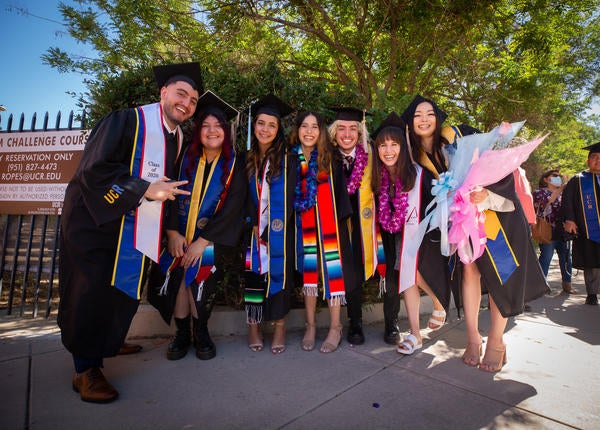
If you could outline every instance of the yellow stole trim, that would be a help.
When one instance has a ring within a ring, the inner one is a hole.
[[[360,224],[362,243],[365,280],[369,279],[374,273],[377,266],[377,244],[375,214],[375,201],[371,186],[371,177],[373,165],[373,152],[370,146],[367,147],[368,162],[363,175],[360,187],[358,191],[359,195]]]
[[[201,191],[203,187],[205,169],[207,163],[205,154],[203,153],[199,160],[199,163],[195,178],[194,185],[192,190],[188,220],[186,227],[186,232],[185,237],[189,244],[193,240],[196,229],[196,224],[199,211],[204,195],[201,196]],[[220,152],[213,161],[211,165],[209,176],[207,179],[206,183],[209,184],[220,156]],[[208,187],[204,186],[205,194]]]
[[[419,157],[419,163],[420,165],[428,170],[434,175],[435,179],[439,179],[439,174],[433,163],[431,161],[424,150],[420,148]]]

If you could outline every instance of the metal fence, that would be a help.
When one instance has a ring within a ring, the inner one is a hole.
[[[0,258],[0,309],[5,309],[7,316],[18,310],[20,316],[37,317],[41,312],[47,318],[56,310],[58,302],[58,239],[60,223],[60,216],[44,215],[14,215],[0,214],[0,236],[2,243]],[[85,122],[85,111],[77,120],[72,110],[68,118],[66,127],[61,127],[61,111],[57,114],[54,128],[48,128],[49,115],[46,111],[41,128],[36,128],[37,114],[33,113],[30,128],[24,129],[25,115],[21,114],[17,128],[13,128],[13,115],[9,115],[6,127],[0,133],[43,131],[76,130],[84,128]],[[79,123],[79,127],[74,127],[75,120]]]

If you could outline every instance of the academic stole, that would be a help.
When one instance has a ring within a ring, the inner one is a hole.
[[[402,234],[396,234],[397,253],[396,268],[399,272],[399,278],[398,287],[400,293],[417,283],[418,259],[418,252],[420,248],[420,243],[415,245],[414,241],[418,240],[419,222],[421,218],[421,209],[423,170],[421,166],[415,164],[416,174],[415,184],[408,194],[408,206],[404,224]]]
[[[345,291],[342,270],[342,261],[340,248],[336,202],[331,169],[331,165],[329,174],[320,175],[317,187],[317,196],[315,205],[298,215],[301,219],[302,255],[298,255],[298,270],[303,273],[305,291],[316,291],[319,279],[318,262],[321,261],[321,282],[323,286],[323,298],[331,300],[341,305],[345,304]],[[302,164],[308,164],[302,156]]]
[[[596,189],[594,181],[597,180],[596,175],[588,172],[583,172],[578,177],[580,189],[581,202],[583,210],[583,214],[585,222],[586,232],[586,237],[590,240],[600,243],[600,216],[598,209]]]
[[[361,246],[363,258],[365,281],[373,276],[377,265],[377,241],[375,211],[375,202],[373,193],[371,187],[371,179],[373,160],[373,152],[369,146],[367,151],[368,157],[368,161],[362,176],[360,188],[356,191],[358,194],[358,203],[359,209]],[[349,231],[352,232],[352,226],[349,218]]]
[[[139,301],[142,283],[144,264],[144,255],[158,262],[159,258],[163,203],[159,201],[150,201],[143,199],[141,204],[135,209],[124,215],[122,219],[111,284],[131,297]],[[162,109],[159,103],[139,107],[135,109],[136,119],[136,127],[130,164],[130,175],[151,182],[164,176],[166,160],[166,140],[163,129],[162,120]]]
[[[188,244],[198,239],[207,223],[221,209],[223,202],[222,197],[224,189],[228,189],[235,166],[235,157],[230,161],[229,171],[224,188],[221,181],[225,162],[219,154],[213,161],[205,184],[205,176],[207,165],[206,157],[203,153],[198,160],[196,169],[189,179],[187,173],[190,169],[192,162],[188,157],[184,157],[179,176],[181,180],[188,180],[188,184],[181,188],[191,192],[191,197],[183,196],[178,197],[177,202],[180,231],[185,237]],[[204,250],[202,255],[197,263],[186,270],[185,275],[185,286],[187,289],[194,281],[198,286],[197,302],[201,298],[203,283],[214,270],[214,245],[210,242]],[[166,294],[170,274],[181,263],[181,257],[175,258],[164,249],[160,262],[161,271],[166,274],[166,279],[160,291],[160,295]],[[182,231],[184,225],[186,231]]]
[[[484,225],[486,233],[487,239],[485,247],[486,252],[489,257],[497,277],[502,285],[506,282],[519,265],[511,245],[501,224],[496,211],[485,210],[485,220]]]
[[[269,170],[269,160],[266,161],[262,173],[257,168],[250,178],[249,191],[258,211],[258,235],[253,227],[250,246],[246,256],[246,269],[262,275],[266,273],[266,290],[257,285],[246,285],[245,292],[245,299],[247,311],[250,320],[260,320],[260,318],[253,318],[252,315],[259,316],[265,296],[270,297],[285,289],[286,277],[287,257],[286,248],[287,234],[285,225],[287,218],[287,156],[283,155],[282,160],[282,167],[280,176],[272,178],[270,185],[267,181],[266,177]],[[268,237],[266,244],[260,237],[266,228]]]

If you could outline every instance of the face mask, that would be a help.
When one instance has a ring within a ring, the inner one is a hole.
[[[554,176],[550,178],[550,183],[555,186],[558,187],[562,185],[562,179],[563,178]]]

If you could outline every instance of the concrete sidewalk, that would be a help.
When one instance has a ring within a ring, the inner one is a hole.
[[[506,336],[508,363],[498,374],[489,374],[464,365],[460,359],[466,342],[465,324],[452,313],[450,322],[438,331],[423,330],[424,348],[412,356],[402,356],[382,341],[383,325],[377,321],[366,326],[366,344],[354,347],[343,341],[340,348],[332,354],[301,351],[300,344],[303,332],[300,326],[293,324],[287,335],[287,349],[280,357],[269,353],[270,335],[266,335],[265,350],[259,353],[250,352],[244,335],[216,336],[217,358],[207,361],[197,360],[192,350],[182,361],[167,361],[165,355],[168,339],[164,337],[147,337],[135,339],[145,347],[140,354],[106,359],[104,373],[120,392],[119,401],[104,405],[84,403],[71,388],[72,364],[70,355],[64,350],[54,321],[0,317],[0,373],[2,380],[2,401],[0,405],[0,429],[405,429],[501,429],[527,429],[600,428],[600,379],[598,369],[600,354],[600,307],[584,305],[585,293],[581,273],[573,279],[578,295],[561,295],[559,277],[554,266],[549,277],[553,293],[530,303],[531,311],[509,320]],[[484,337],[489,326],[489,311],[480,313],[481,330]],[[317,346],[324,340],[327,329],[318,329]],[[400,327],[406,330],[409,324],[403,319]],[[423,313],[422,328],[429,315]]]

